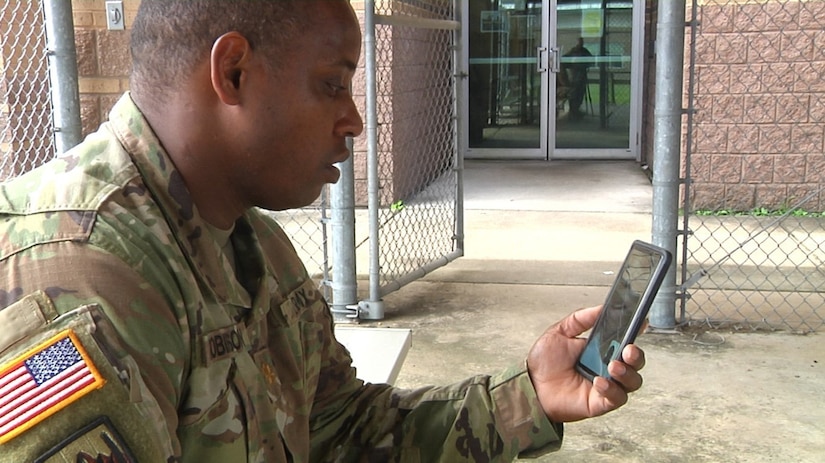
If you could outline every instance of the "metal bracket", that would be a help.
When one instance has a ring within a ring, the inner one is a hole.
[[[336,308],[330,309],[334,313],[344,315],[345,318],[350,319],[375,320],[380,320],[384,318],[384,305],[383,301],[360,301],[356,304],[346,305],[344,309]]]
[[[123,4],[120,0],[114,1],[106,1],[105,6],[107,25],[108,30],[124,30],[125,26]]]

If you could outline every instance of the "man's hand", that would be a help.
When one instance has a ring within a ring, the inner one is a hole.
[[[578,310],[549,328],[536,342],[528,355],[527,364],[530,376],[542,407],[550,420],[556,422],[570,422],[601,415],[613,410],[625,404],[629,394],[642,386],[642,378],[638,372],[645,364],[644,352],[634,345],[628,345],[622,352],[623,361],[613,361],[608,366],[608,371],[615,382],[602,377],[596,377],[593,383],[582,376],[575,370],[575,364],[586,343],[586,339],[578,337],[595,323],[602,306]]]

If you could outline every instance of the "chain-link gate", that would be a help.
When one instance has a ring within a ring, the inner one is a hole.
[[[682,273],[686,294],[682,304],[682,320],[751,329],[783,329],[802,332],[818,330],[825,322],[825,169],[825,2],[788,0],[749,2],[721,0],[695,2],[688,8],[688,19],[695,12],[694,30],[689,30],[691,59],[690,78],[693,83],[687,138],[685,213],[685,241]]]
[[[370,250],[378,256],[371,256],[371,297],[373,301],[459,256],[461,252],[459,188],[461,159],[457,156],[456,115],[457,102],[455,45],[460,28],[455,18],[455,7],[452,0],[376,2],[374,10],[375,62],[375,137],[370,148],[375,154],[367,159],[377,165],[367,167],[375,169],[378,191],[372,191],[371,209],[377,208],[377,223],[371,223],[371,234],[381,245]]]
[[[0,179],[10,178],[45,162],[54,156],[54,148],[45,27],[41,2],[0,1],[0,53]],[[26,25],[26,27],[7,27],[10,25]]]

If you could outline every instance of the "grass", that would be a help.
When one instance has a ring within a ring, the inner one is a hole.
[[[790,212],[786,208],[774,209],[770,209],[762,207],[744,211],[726,209],[714,210],[701,209],[693,211],[693,215],[698,216],[715,216],[722,217],[726,216],[741,217],[747,216],[750,217],[772,217],[781,216],[787,214],[794,217],[809,217],[814,218],[825,217],[825,212],[807,211],[803,209],[795,209]]]

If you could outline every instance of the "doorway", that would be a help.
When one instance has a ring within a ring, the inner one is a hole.
[[[464,0],[467,22],[463,30],[467,50],[465,61],[468,79],[465,94],[467,116],[464,120],[465,158],[510,159],[639,159],[639,135],[641,115],[641,58],[644,6],[637,1],[531,0]]]

